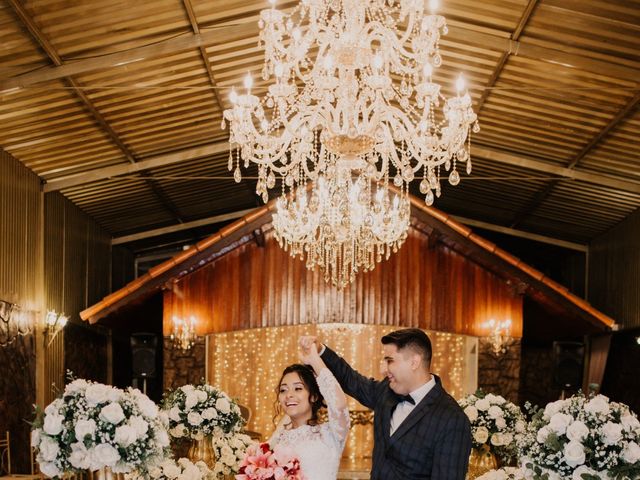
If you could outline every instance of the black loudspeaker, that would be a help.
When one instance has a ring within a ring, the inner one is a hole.
[[[583,343],[577,342],[557,341],[553,343],[553,382],[559,388],[568,390],[581,388],[583,376],[585,348]]]
[[[132,371],[133,377],[140,378],[155,378],[156,374],[156,355],[158,340],[156,334],[142,333],[136,333],[131,335],[132,365]]]

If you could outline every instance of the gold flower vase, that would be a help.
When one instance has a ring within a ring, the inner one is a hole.
[[[95,471],[89,471],[88,476],[89,480],[124,480],[124,474],[120,473],[114,473],[110,467],[105,466]]]
[[[496,457],[490,450],[489,445],[485,444],[478,449],[473,448],[470,455],[468,472],[467,475],[467,480],[472,480],[482,475],[487,472],[498,468],[498,463]]]
[[[216,459],[211,436],[204,436],[202,439],[194,440],[187,454],[188,458],[194,463],[198,461],[203,461],[210,469],[214,468]]]

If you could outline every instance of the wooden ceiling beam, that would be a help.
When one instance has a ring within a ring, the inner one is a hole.
[[[25,87],[39,83],[55,80],[70,76],[98,70],[102,70],[148,59],[166,56],[182,51],[239,39],[252,35],[257,35],[258,31],[257,23],[251,22],[224,26],[215,29],[204,31],[198,34],[186,33],[182,36],[170,39],[149,45],[125,51],[102,55],[75,61],[71,60],[63,65],[45,68],[13,77],[0,80],[0,93]]]
[[[93,104],[91,100],[84,92],[82,88],[72,76],[63,78],[72,88],[74,93],[80,98],[86,108],[98,124],[111,140],[121,151],[126,159],[131,163],[136,163],[137,159],[133,153],[122,141],[106,120]],[[32,37],[45,52],[52,62],[58,67],[63,66],[63,61],[53,45],[49,41],[32,19],[30,15],[24,8],[19,0],[8,0],[23,24],[27,27]],[[147,184],[163,206],[166,209],[175,217],[178,222],[183,222],[182,216],[179,212],[174,204],[162,190],[154,179],[145,178]],[[144,173],[142,177],[148,177]]]
[[[0,93],[11,91],[39,83],[50,81],[73,75],[94,71],[167,55],[186,50],[235,41],[259,33],[256,21],[231,25],[226,25],[199,33],[186,33],[182,36],[126,51],[113,53],[66,63],[60,66],[51,67],[0,80]],[[452,40],[463,45],[474,45],[500,52],[504,52],[600,74],[604,72],[608,75],[637,83],[638,79],[638,69],[618,63],[609,62],[590,57],[588,50],[582,55],[560,50],[562,46],[558,45],[559,49],[552,49],[492,34],[476,31],[457,25],[450,25],[446,40]]]
[[[224,109],[220,94],[217,87],[217,83],[214,76],[213,69],[204,45],[200,45],[199,48],[200,54],[209,77],[210,82],[213,88],[213,94],[221,111]],[[183,0],[183,4],[189,18],[194,34],[199,34],[201,33],[195,12],[191,0]]]
[[[191,148],[168,154],[165,154],[145,159],[133,164],[124,164],[100,168],[81,173],[49,180],[43,186],[43,191],[46,193],[104,180],[123,175],[128,175],[145,171],[151,169],[170,165],[189,160],[203,158],[209,156],[220,154],[229,150],[229,144],[225,141]]]
[[[640,102],[640,92],[637,92],[625,105],[589,142],[567,165],[567,169],[574,170],[583,158],[591,152],[596,145],[597,145],[632,112],[634,111]],[[554,191],[560,180],[554,179],[542,190],[538,192],[526,206],[515,214],[510,224],[511,227],[515,227],[534,213],[537,209]]]
[[[514,52],[508,51],[502,53],[492,74],[476,105],[475,110],[479,117],[483,105],[490,94],[504,68],[509,57]],[[538,0],[529,0],[514,31],[511,35],[511,41],[517,41],[533,13],[538,3]]]

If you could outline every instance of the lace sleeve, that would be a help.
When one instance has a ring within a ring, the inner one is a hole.
[[[271,436],[268,440],[269,445],[272,447],[279,443],[279,438],[286,424],[290,422],[290,418],[285,414],[280,420],[274,431]]]
[[[327,404],[329,424],[331,430],[341,445],[343,445],[349,432],[350,424],[350,418],[345,395],[337,380],[328,368],[323,368],[317,376],[317,382],[320,390]]]

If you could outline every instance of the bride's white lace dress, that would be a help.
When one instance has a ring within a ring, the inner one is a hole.
[[[300,460],[301,469],[307,480],[336,480],[342,453],[349,430],[350,422],[348,408],[336,409],[336,398],[340,395],[344,395],[336,379],[327,368],[323,368],[317,378],[319,388],[327,404],[328,412],[328,421],[317,426],[304,425],[294,429],[288,428],[288,421],[281,422],[269,441],[270,446],[283,445],[293,450]]]

